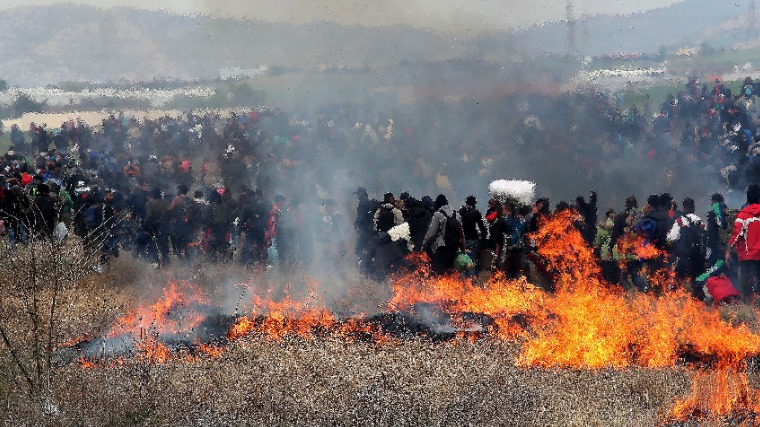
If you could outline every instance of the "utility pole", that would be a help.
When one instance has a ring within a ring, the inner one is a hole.
[[[567,0],[566,5],[567,34],[567,44],[568,54],[573,55],[573,56],[577,54],[576,37],[576,23],[575,21],[573,4],[572,0]]]

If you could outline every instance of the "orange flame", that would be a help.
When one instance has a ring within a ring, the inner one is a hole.
[[[516,362],[519,366],[564,367],[591,369],[638,366],[654,368],[667,367],[690,361],[702,370],[695,374],[692,396],[678,401],[668,415],[670,420],[684,420],[689,417],[713,417],[745,412],[758,413],[759,392],[749,388],[744,371],[746,358],[760,353],[760,336],[742,325],[734,326],[722,320],[718,311],[709,308],[678,287],[670,270],[647,271],[650,280],[660,293],[629,293],[602,280],[597,259],[574,225],[575,213],[565,212],[546,218],[538,231],[530,236],[537,244],[535,257],[552,281],[552,293],[528,283],[526,278],[508,280],[497,274],[483,284],[455,276],[435,276],[430,273],[428,259],[422,253],[408,257],[415,269],[393,278],[388,311],[414,310],[422,304],[432,305],[448,315],[465,331],[468,327],[462,313],[476,313],[488,316],[493,320],[489,333],[498,340],[518,340],[523,343]],[[330,337],[353,340],[364,339],[380,343],[392,342],[379,328],[357,317],[338,319],[318,296],[317,283],[312,283],[310,293],[301,300],[287,295],[278,300],[258,295],[251,297],[251,310],[230,328],[226,338],[235,340],[250,334],[262,334],[276,341],[291,336],[307,339]],[[138,358],[161,363],[171,357],[171,352],[159,341],[162,331],[175,333],[198,325],[203,316],[194,307],[207,303],[201,291],[183,281],[164,289],[164,297],[153,305],[136,310],[118,320],[120,330],[141,335]],[[655,267],[664,254],[632,236],[622,240],[622,251]],[[199,345],[198,350],[209,357],[220,357],[223,347]],[[709,365],[718,369],[708,371]]]
[[[170,360],[172,356],[171,352],[164,343],[153,337],[136,342],[135,345],[138,351],[136,355],[136,360],[152,363],[162,364]]]
[[[141,306],[116,320],[115,325],[108,333],[107,337],[114,337],[128,332],[141,340],[145,339],[146,333],[152,332],[159,335],[168,333],[175,334],[191,330],[203,321],[205,315],[198,309],[210,305],[201,289],[185,281],[171,281],[168,288],[163,288],[162,297],[153,304],[148,306]]]
[[[534,309],[541,306],[543,292],[527,282],[525,278],[514,280],[506,280],[502,274],[495,275],[482,286],[467,280],[462,280],[455,276],[433,276],[426,264],[406,275],[397,277],[392,286],[394,294],[389,303],[390,307],[397,310],[411,310],[416,304],[425,303],[437,305],[442,311],[450,314],[467,313],[481,313],[491,317],[496,327],[495,333],[502,339],[512,340],[525,331],[513,321],[513,317],[519,315],[540,315]]]
[[[691,418],[717,420],[724,418],[741,418],[760,413],[760,395],[758,391],[750,389],[746,373],[731,366],[730,368],[720,368],[714,371],[700,370],[695,373],[692,388],[692,393],[688,398],[677,401],[666,416],[666,422],[682,422]]]
[[[334,328],[336,324],[336,319],[321,303],[312,290],[309,300],[297,301],[286,295],[280,302],[254,295],[252,299],[253,308],[250,314],[240,319],[233,325],[228,334],[228,339],[233,340],[251,333],[259,333],[264,334],[276,340],[280,340],[288,335],[292,335],[304,338],[312,338],[317,334]]]
[[[660,297],[650,294],[637,294],[629,296],[610,288],[599,279],[598,268],[581,236],[572,226],[571,216],[558,215],[548,220],[534,237],[539,244],[539,252],[555,274],[557,292],[544,300],[545,309],[552,314],[547,322],[538,322],[532,325],[537,336],[524,344],[517,364],[550,367],[576,367],[587,368],[640,366],[651,367],[675,366],[686,351],[719,368],[713,372],[702,371],[696,374],[692,396],[677,403],[669,415],[670,419],[684,420],[688,417],[719,417],[730,413],[757,412],[758,392],[750,389],[747,384],[743,361],[750,356],[760,354],[760,337],[745,326],[732,326],[721,319],[719,312],[710,309],[675,286],[672,273],[668,271],[649,271],[650,279],[665,292]],[[634,251],[642,259],[661,257],[654,251],[645,253]]]
[[[212,359],[219,359],[224,351],[224,348],[220,346],[200,343],[197,346],[199,353],[204,355]]]
[[[618,239],[617,244],[618,251],[622,256],[622,260],[624,263],[627,258],[634,258],[642,260],[655,259],[659,257],[663,257],[667,254],[660,250],[652,244],[646,241],[646,237],[630,232],[624,234]]]
[[[537,337],[523,345],[520,363],[527,365],[587,367],[626,367],[634,364],[647,367],[671,366],[678,362],[678,351],[686,345],[697,352],[727,360],[741,360],[760,351],[760,336],[749,332],[746,327],[732,327],[721,320],[718,312],[708,310],[704,304],[691,298],[686,292],[671,285],[667,287],[668,291],[659,298],[649,294],[624,295],[622,291],[612,289],[599,278],[599,268],[588,247],[584,244],[580,233],[572,227],[571,216],[558,215],[548,220],[534,238],[539,242],[539,251],[555,274],[557,291],[545,300],[545,307],[552,315],[549,322],[533,324]],[[672,280],[672,275],[660,272],[663,281]]]
[[[95,367],[96,363],[93,361],[89,359],[82,357],[76,359],[76,360],[80,367],[84,369],[90,369]]]

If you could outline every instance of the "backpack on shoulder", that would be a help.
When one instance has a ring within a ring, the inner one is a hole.
[[[395,217],[393,212],[393,208],[382,207],[378,216],[377,226],[378,232],[386,232],[392,228],[395,224]]]
[[[451,248],[462,249],[464,248],[464,238],[462,226],[455,213],[449,216],[444,212],[440,211],[446,220],[444,226],[444,246]]]
[[[704,243],[705,239],[705,232],[699,223],[692,222],[692,221],[685,217],[680,217],[677,221],[681,231],[681,235],[678,244],[686,253],[696,256],[704,258],[705,247]]]

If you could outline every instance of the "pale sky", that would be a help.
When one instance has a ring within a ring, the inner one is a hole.
[[[463,33],[510,28],[534,24],[550,20],[560,20],[566,17],[566,0],[349,0],[124,0],[79,0],[71,2],[102,7],[125,6],[147,9],[163,9],[184,14],[207,14],[226,17],[251,18],[275,22],[303,23],[318,20],[347,24],[376,25],[404,24],[416,27],[438,29]],[[573,0],[574,17],[595,14],[627,14],[677,3],[683,0]],[[1,0],[0,10],[21,6],[54,4],[65,2],[60,0]]]

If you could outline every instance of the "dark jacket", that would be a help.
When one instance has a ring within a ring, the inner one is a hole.
[[[12,226],[17,226],[20,220],[27,224],[28,220],[27,217],[31,210],[32,201],[21,186],[17,185],[12,185],[9,190],[4,193],[6,194],[5,203],[6,213],[8,217],[9,224]]]
[[[32,226],[35,232],[41,233],[46,236],[52,236],[54,230],[57,223],[58,213],[58,206],[57,199],[48,193],[43,194],[41,193],[35,198],[33,210],[33,222]]]
[[[373,234],[373,216],[379,205],[378,201],[364,197],[359,199],[357,207],[357,215],[354,224],[355,229],[356,229],[360,239],[364,239]]]
[[[588,203],[582,203],[577,206],[578,212],[583,218],[583,225],[580,231],[584,239],[590,247],[592,246],[595,239],[597,216],[597,196],[595,192],[593,192]]]
[[[727,206],[723,203],[714,203],[711,208],[707,213],[705,222],[706,228],[705,245],[708,259],[711,265],[723,256],[725,248],[721,238],[721,231],[727,229]]]
[[[481,212],[473,206],[466,205],[459,209],[462,220],[462,226],[465,240],[470,240],[485,239],[487,235],[486,229]]]
[[[415,199],[416,200],[406,202],[409,207],[409,212],[407,220],[410,230],[410,236],[416,250],[420,250],[426,233],[430,224],[434,212],[430,208],[420,201]]]
[[[152,199],[147,202],[146,212],[144,220],[144,226],[147,232],[157,232],[163,226],[167,219],[167,215],[169,203],[166,199],[160,198],[162,199]]]
[[[667,234],[675,220],[670,218],[667,211],[660,209],[653,210],[647,215],[645,217],[653,220],[656,226],[654,236],[652,236],[652,244],[659,249],[667,249],[668,244],[667,239]]]

